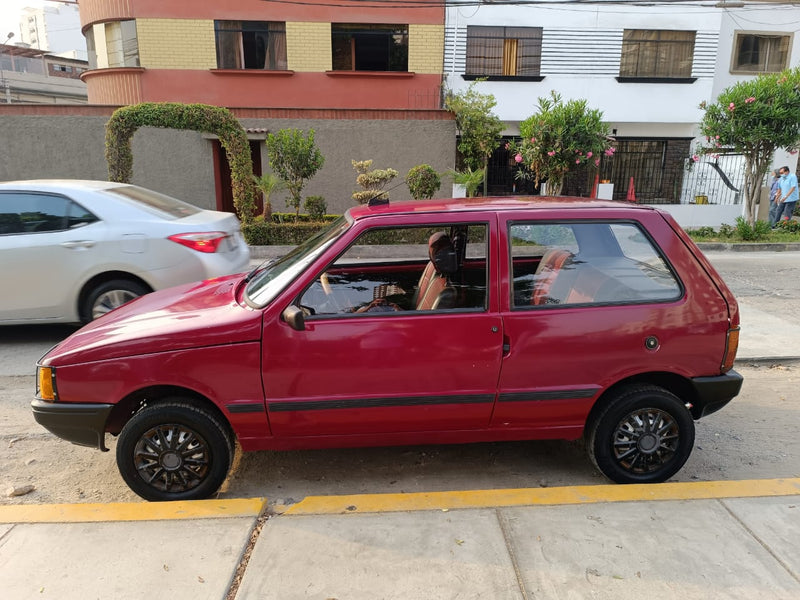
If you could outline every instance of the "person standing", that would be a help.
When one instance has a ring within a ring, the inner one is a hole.
[[[795,174],[791,173],[788,166],[782,166],[779,171],[780,175],[779,190],[776,197],[782,205],[782,209],[779,213],[779,220],[791,220],[794,209],[800,195],[798,192],[798,180]]]
[[[768,221],[771,228],[775,228],[779,219],[779,217],[783,207],[777,197],[779,190],[780,176],[779,169],[774,169],[772,172],[773,178],[770,189],[769,196],[769,206]]]

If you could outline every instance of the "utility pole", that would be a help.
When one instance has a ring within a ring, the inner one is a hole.
[[[11,102],[10,86],[9,81],[5,78],[3,69],[2,64],[2,53],[0,53],[0,81],[5,89],[5,102],[10,104]],[[14,32],[9,32],[3,44],[3,50],[10,39],[14,37]]]

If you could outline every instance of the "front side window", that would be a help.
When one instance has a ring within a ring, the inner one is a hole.
[[[641,78],[691,78],[696,32],[691,31],[624,29],[620,71],[620,77]]]
[[[451,224],[417,227],[403,227],[372,229],[363,234],[302,293],[297,303],[308,318],[337,315],[346,316],[386,314],[391,315],[457,310],[484,311],[487,305],[487,227],[483,224]]]
[[[493,77],[523,77],[540,75],[542,39],[542,27],[514,27],[468,26],[467,35],[466,75]]]
[[[734,45],[734,52],[732,68],[732,72],[757,73],[768,73],[779,72],[788,67],[789,50],[791,43],[791,36],[786,34],[769,34],[737,32]]]
[[[287,70],[287,60],[285,22],[241,21],[215,21],[215,28],[217,59],[217,66],[221,69],[242,69]]]
[[[332,54],[334,71],[408,71],[408,25],[352,24],[332,24]]]
[[[513,277],[512,304],[516,310],[551,306],[624,304],[669,301],[678,299],[683,291],[673,272],[649,239],[635,223],[515,223],[510,226],[509,237]]]

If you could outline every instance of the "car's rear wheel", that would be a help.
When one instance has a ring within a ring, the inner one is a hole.
[[[655,483],[667,480],[680,470],[690,455],[693,448],[695,432],[693,419],[689,411],[677,397],[663,388],[647,385],[622,387],[587,428],[587,449],[590,457],[599,470],[608,478],[618,483]]]
[[[180,401],[171,401],[147,407],[134,415],[121,431],[116,450],[117,465],[124,480],[135,493],[147,500],[155,501],[204,499],[216,492],[225,480],[234,455],[234,444],[230,433],[217,417],[209,411]]]
[[[86,296],[80,309],[81,320],[85,323],[93,320],[130,301],[151,291],[144,285],[135,281],[123,279],[113,279],[105,282],[93,288]]]

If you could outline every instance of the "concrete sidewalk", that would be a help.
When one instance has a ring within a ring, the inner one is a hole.
[[[0,576],[3,599],[161,598],[375,600],[582,598],[787,599],[800,597],[800,479],[734,482],[671,483],[641,486],[603,485],[565,488],[307,498],[279,515],[262,513],[266,504],[262,499],[152,504],[0,507]]]

